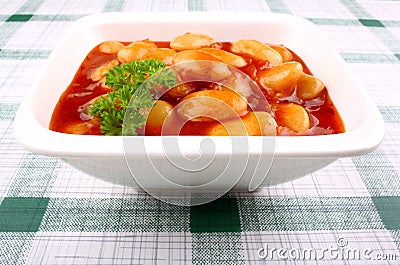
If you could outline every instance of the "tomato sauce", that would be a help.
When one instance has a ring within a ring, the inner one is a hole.
[[[91,78],[92,73],[99,67],[117,58],[116,54],[111,55],[100,52],[99,45],[92,49],[83,61],[70,84],[62,94],[54,110],[49,126],[50,130],[66,133],[97,135],[102,135],[100,128],[100,122],[98,117],[90,118],[82,114],[82,107],[91,100],[110,91],[110,89],[103,85],[105,79],[94,81]],[[263,92],[273,112],[274,106],[282,102],[292,102],[303,106],[307,111],[311,121],[311,125],[309,129],[301,133],[296,133],[285,127],[278,124],[277,135],[311,135],[332,134],[341,133],[345,131],[344,125],[337,110],[329,96],[326,88],[315,98],[308,100],[302,100],[296,96],[296,89],[290,97],[281,98],[271,97],[265,90],[260,88]],[[179,132],[180,135],[204,135],[208,127],[215,125],[217,121],[207,121],[199,122],[189,121],[183,126]],[[245,67],[238,69],[245,73],[258,83],[257,71],[262,68],[268,67],[268,63],[254,61],[250,58],[243,57],[248,63]],[[293,60],[302,64],[304,73],[311,75],[311,72],[301,58],[292,51]],[[214,84],[201,82],[194,84],[196,90],[210,89]],[[162,41],[154,43],[160,48],[169,48],[169,42]],[[166,97],[161,98],[174,106],[180,101]],[[220,43],[221,49],[229,51],[231,43],[227,42]],[[148,131],[147,135],[154,135],[158,133]]]

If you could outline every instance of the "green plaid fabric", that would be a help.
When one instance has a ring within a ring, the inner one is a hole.
[[[0,1],[0,258],[0,264],[251,264],[400,264],[400,30],[400,1],[339,0],[307,1],[285,0],[169,0],[165,1],[93,0],[17,0],[13,1]],[[322,170],[294,181],[262,189],[254,193],[231,193],[207,205],[192,207],[182,207],[166,204],[133,189],[104,182],[74,169],[60,159],[29,153],[17,144],[13,134],[13,119],[20,103],[32,82],[41,71],[45,61],[60,38],[76,19],[89,14],[112,11],[244,11],[289,13],[310,19],[326,35],[340,53],[379,107],[386,124],[386,137],[378,150],[365,156],[341,159]]]

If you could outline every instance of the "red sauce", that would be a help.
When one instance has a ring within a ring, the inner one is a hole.
[[[92,49],[88,54],[77,71],[71,83],[63,93],[60,98],[54,110],[49,126],[50,129],[59,132],[80,134],[101,135],[99,118],[87,119],[81,114],[80,110],[84,104],[93,99],[110,91],[110,89],[101,86],[101,81],[93,81],[90,77],[95,69],[117,58],[116,54],[111,55],[100,52],[99,45]],[[338,112],[328,94],[326,89],[315,98],[310,100],[302,100],[296,96],[296,89],[290,97],[280,98],[271,97],[264,89],[261,89],[274,111],[274,106],[282,102],[292,102],[303,106],[308,112],[311,122],[311,127],[307,130],[299,134],[294,132],[287,128],[278,124],[277,135],[309,135],[332,134],[344,132],[344,125]],[[188,121],[183,127],[179,133],[181,135],[204,135],[208,127],[215,125],[217,121],[199,122]],[[260,68],[264,68],[269,66],[264,62],[256,62],[249,58],[243,57],[249,64],[239,69],[248,75],[258,83],[257,72]],[[293,60],[302,64],[304,73],[312,74],[305,63],[294,52],[290,51],[293,56]],[[195,83],[196,90],[208,89],[214,84],[209,84],[202,82]],[[167,97],[161,98],[175,106],[179,101]],[[155,42],[158,47],[163,48],[169,47],[169,42]],[[221,49],[229,50],[231,43],[225,42],[221,44]],[[151,136],[160,132],[148,131],[147,134]]]

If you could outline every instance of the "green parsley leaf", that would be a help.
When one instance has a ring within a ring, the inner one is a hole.
[[[167,66],[162,62],[156,59],[148,59],[146,60],[135,60],[130,63],[118,65],[108,71],[106,75],[106,80],[105,84],[111,88],[111,91],[94,102],[90,109],[90,115],[100,117],[100,129],[103,134],[108,135],[122,135],[123,131],[125,135],[137,135],[139,130],[146,124],[146,117],[140,113],[140,108],[148,108],[152,107],[155,101],[155,94],[157,97],[161,88],[172,88],[176,83],[176,78],[172,70],[164,69]]]

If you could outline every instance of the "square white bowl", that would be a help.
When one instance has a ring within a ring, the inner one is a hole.
[[[285,45],[301,57],[314,75],[323,80],[330,96],[344,122],[346,132],[332,135],[310,136],[278,136],[274,138],[274,150],[265,153],[259,148],[260,142],[268,138],[258,137],[246,137],[249,147],[247,151],[234,155],[233,160],[248,159],[244,173],[235,166],[226,167],[225,172],[238,180],[233,189],[244,190],[253,190],[260,185],[271,185],[294,179],[306,175],[327,165],[338,158],[365,154],[376,149],[384,137],[384,123],[376,106],[352,74],[341,57],[310,21],[290,15],[258,13],[231,13],[190,12],[186,13],[107,13],[88,16],[76,21],[51,55],[43,72],[21,105],[15,119],[15,133],[18,140],[27,150],[44,155],[60,157],[78,169],[105,180],[123,185],[136,185],[131,173],[148,177],[157,187],[157,171],[153,165],[147,163],[150,158],[159,168],[168,168],[170,161],[164,152],[162,143],[165,137],[157,137],[135,136],[135,139],[146,143],[146,152],[137,151],[129,154],[129,159],[134,159],[139,166],[132,170],[126,162],[123,137],[114,137],[64,134],[49,130],[48,126],[54,108],[60,96],[70,83],[80,65],[90,50],[98,44],[106,40],[133,41],[147,38],[158,41],[169,40],[178,35],[187,32],[199,32],[207,34],[219,41],[233,41],[244,38]],[[181,154],[171,153],[167,156],[178,159],[199,155],[199,144],[206,138],[218,146],[213,163],[217,164],[231,154],[229,137],[176,136],[182,148]],[[189,179],[193,185],[199,185],[203,182],[195,180],[189,171],[169,171],[177,178]],[[258,165],[260,155],[270,155],[272,164],[268,174],[269,165]],[[197,172],[196,179],[212,177],[213,172],[205,170]],[[212,189],[231,188],[229,180],[226,186],[207,186]],[[256,170],[265,166],[266,170]],[[250,183],[255,176],[255,183]]]

